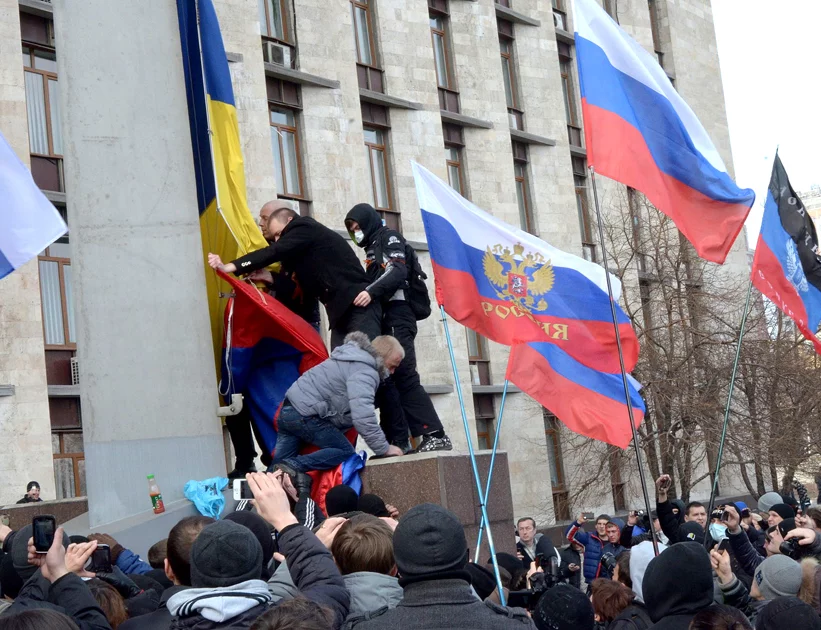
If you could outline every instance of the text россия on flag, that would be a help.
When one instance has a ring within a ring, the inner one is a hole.
[[[742,227],[755,198],[753,190],[739,188],[730,177],[718,152],[700,121],[675,89],[655,58],[635,41],[593,0],[574,0],[574,23],[577,59],[579,70],[587,157],[596,172],[641,191],[653,205],[670,217],[703,259],[722,264]]]
[[[474,205],[422,166],[413,163],[413,172],[434,272],[437,302],[459,323],[496,342],[511,345],[517,342],[540,341],[556,344],[579,362],[594,369],[612,373],[620,372],[616,340],[604,269],[598,265],[559,250],[536,237],[499,220]],[[620,333],[627,369],[632,370],[637,362],[639,345],[629,318],[617,307]],[[617,300],[621,283],[613,277]]]

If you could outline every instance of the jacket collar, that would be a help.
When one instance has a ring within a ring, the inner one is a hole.
[[[398,607],[406,606],[411,607],[441,604],[469,604],[479,601],[469,583],[460,579],[443,579],[439,580],[430,580],[411,583],[404,586],[404,597]]]

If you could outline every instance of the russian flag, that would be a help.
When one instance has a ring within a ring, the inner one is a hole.
[[[608,374],[586,367],[574,359],[560,347],[547,343],[516,344],[511,350],[507,378],[552,413],[570,429],[578,434],[623,448],[629,446],[632,436],[621,374]],[[631,403],[636,427],[642,422],[645,412],[645,404],[639,393],[640,387],[633,377],[628,377]]]
[[[67,226],[57,210],[36,185],[28,169],[20,160],[0,132],[0,278],[4,277],[36,256],[48,246],[67,232]]]
[[[722,264],[742,227],[755,198],[753,190],[739,188],[730,177],[719,154],[699,120],[675,89],[655,58],[630,37],[594,0],[574,0],[574,20],[577,62],[579,67],[587,157],[596,172],[641,191],[653,205],[670,217],[703,259]]]
[[[225,310],[225,335],[223,340],[221,393],[229,401],[233,393],[241,393],[269,454],[273,454],[277,439],[276,420],[287,390],[303,373],[327,359],[328,352],[318,332],[308,323],[269,295],[260,291],[254,286],[218,270],[219,277],[229,284],[234,293]],[[361,455],[354,454],[335,469],[308,473],[314,478],[312,497],[324,510],[324,495],[331,487],[344,483],[360,490],[358,471],[365,465]],[[356,444],[357,432],[352,429],[345,434],[352,444]],[[317,448],[309,446],[303,452],[311,452]]]
[[[767,195],[761,229],[755,253],[751,278],[754,285],[781,310],[794,321],[801,332],[814,346],[817,352],[821,355],[821,343],[816,335],[821,318],[821,260],[818,253],[818,239],[813,221],[792,188],[780,158],[776,155]]]
[[[412,163],[413,172],[434,272],[437,302],[459,323],[498,343],[509,345],[522,341],[545,341],[559,345],[580,362],[605,372],[620,372],[616,341],[604,269],[598,265],[559,250],[536,237],[499,220],[477,207],[419,164]],[[629,319],[617,306],[620,332],[626,365],[631,371],[638,360],[639,344]],[[621,288],[620,281],[614,277],[613,282],[617,301]]]

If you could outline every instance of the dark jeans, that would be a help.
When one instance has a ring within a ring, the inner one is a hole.
[[[238,415],[226,417],[226,424],[235,453],[236,459],[236,468],[240,470],[247,470],[252,466],[257,455],[254,446],[254,436],[262,454],[261,458],[263,465],[268,466],[271,462],[271,457],[264,446],[264,442],[258,429],[252,418],[250,410],[246,404]]]
[[[405,351],[405,357],[391,377],[385,381],[378,395],[380,402],[380,414],[383,421],[383,428],[389,440],[410,432],[412,436],[417,437],[443,429],[442,424],[430,399],[421,383],[417,368],[415,349],[415,339],[417,332],[416,320],[410,307],[404,302],[391,302],[385,308],[382,333],[394,336],[400,343]],[[400,419],[394,409],[399,409],[404,417]]]
[[[346,335],[352,332],[363,332],[371,340],[380,335],[382,326],[382,308],[379,302],[373,302],[364,308],[351,305],[331,331],[331,346],[332,350],[343,343]]]
[[[280,413],[278,423],[278,437],[273,459],[274,463],[285,462],[299,472],[332,469],[343,462],[356,451],[340,430],[327,421],[317,417],[303,418],[292,406],[285,404]],[[317,446],[320,450],[307,455],[298,455],[302,445],[307,443]]]

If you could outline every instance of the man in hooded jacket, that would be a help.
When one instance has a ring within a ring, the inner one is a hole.
[[[382,305],[382,332],[398,339],[405,351],[405,358],[383,388],[380,409],[387,416],[382,424],[391,442],[408,451],[408,431],[414,437],[422,437],[422,442],[416,452],[426,452],[452,449],[451,441],[445,433],[442,424],[430,399],[421,384],[417,368],[414,342],[417,334],[416,317],[409,303],[409,280],[412,270],[404,237],[398,232],[383,226],[381,217],[370,204],[362,203],[354,206],[347,214],[345,224],[354,243],[366,250],[365,266],[369,285],[353,300],[356,307],[367,307],[374,302]]]
[[[652,630],[687,630],[693,618],[697,613],[713,604],[714,598],[713,573],[710,558],[703,545],[693,542],[682,542],[673,545],[649,562],[642,581],[642,595],[653,623]]]

